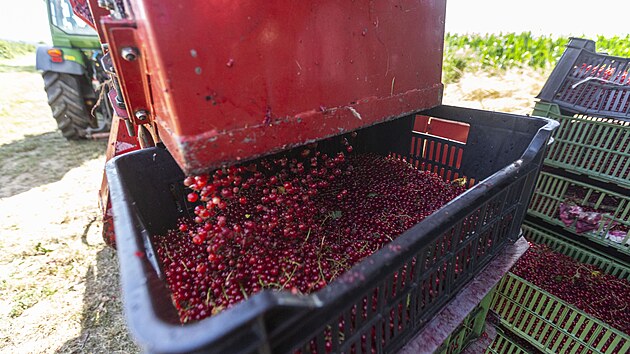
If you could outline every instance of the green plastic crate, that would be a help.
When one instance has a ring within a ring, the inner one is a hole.
[[[539,176],[535,190],[527,214],[538,217],[551,224],[560,226],[579,236],[587,237],[602,244],[613,247],[625,253],[630,255],[630,232],[626,232],[624,239],[615,241],[608,238],[608,233],[615,224],[626,228],[630,227],[630,194],[623,195],[543,171]],[[568,201],[569,196],[579,194],[579,198],[574,199],[575,205],[588,206],[598,209],[602,208],[606,209],[598,228],[594,230],[580,233],[576,233],[575,222],[567,226],[559,217],[560,204]]]
[[[584,248],[577,243],[570,240],[558,234],[536,225],[526,222],[521,226],[525,237],[529,242],[541,244],[545,244],[555,251],[566,255],[582,263],[590,264],[596,266],[606,273],[617,277],[621,279],[625,279],[630,280],[630,265],[610,258],[594,250],[588,250]]]
[[[487,296],[479,303],[463,321],[434,353],[437,354],[454,354],[461,353],[472,340],[479,337],[483,332],[488,311],[494,295],[492,290]]]
[[[545,160],[545,164],[560,168],[606,182],[616,184],[625,188],[630,188],[630,122],[617,119],[596,117],[581,115],[570,116],[562,115],[558,105],[544,102],[537,102],[532,115],[551,118],[560,122],[560,127],[554,132],[554,143],[549,148]]]
[[[512,273],[508,273],[501,281],[496,290],[491,308],[500,318],[501,323],[510,330],[540,350],[546,353],[593,353],[614,354],[630,352],[630,336],[618,330],[591,316]]]
[[[484,353],[487,354],[530,354],[527,350],[523,348],[516,343],[508,336],[499,330],[497,330],[497,334],[494,340],[486,350]]]

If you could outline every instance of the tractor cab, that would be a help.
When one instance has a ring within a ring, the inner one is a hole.
[[[61,47],[70,47],[84,49],[91,49],[100,50],[100,45],[95,30],[88,25],[81,19],[73,13],[69,0],[47,0],[47,9],[53,45]]]
[[[111,108],[107,105],[101,105],[95,109],[102,86],[108,78],[101,66],[100,61],[102,54],[100,43],[96,32],[72,11],[72,5],[69,0],[47,0],[46,4],[53,46],[44,45],[38,47],[36,58],[36,68],[42,72],[46,90],[53,115],[63,136],[70,140],[74,140],[86,138],[100,132],[108,132],[111,121]]]

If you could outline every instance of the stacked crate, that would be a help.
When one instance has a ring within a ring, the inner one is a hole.
[[[604,272],[625,280],[630,279],[630,78],[630,59],[613,57],[595,52],[595,42],[588,40],[572,38],[559,62],[539,95],[532,115],[551,118],[560,122],[560,127],[554,134],[554,142],[549,149],[528,210],[523,230],[529,242],[546,244],[555,251],[569,256],[580,262],[595,265]],[[512,336],[526,341],[538,350],[548,353],[617,353],[630,351],[630,336],[512,273],[508,273],[497,287],[491,308],[500,318],[500,327],[506,330],[488,350],[495,353],[497,346],[506,345],[504,337]]]
[[[486,349],[485,354],[503,354],[507,353],[512,354],[527,354],[530,352],[528,350],[522,347],[517,343],[515,342],[513,338],[501,331],[497,331],[497,334],[494,340],[488,348]]]
[[[593,248],[597,248],[615,258],[626,260],[630,257],[630,149],[630,59],[609,56],[595,52],[595,42],[572,37],[565,52],[540,93],[532,115],[552,118],[560,122],[560,128],[554,134],[555,143],[550,147],[544,162],[544,169],[539,181],[527,215],[537,223],[556,227],[566,236]]]
[[[630,351],[630,335],[592,316],[582,309],[572,305],[523,278],[509,272],[497,287],[491,308],[499,316],[501,325],[514,336],[525,340],[538,350],[549,353],[625,353]],[[525,236],[531,242],[548,244],[554,251],[568,255],[582,263],[596,265],[604,272],[626,280],[630,279],[630,267],[596,252],[587,250],[578,244],[574,243],[560,235],[527,222],[523,227]]]
[[[533,115],[556,119],[561,125],[554,135],[555,143],[550,147],[527,215],[537,224],[548,229],[556,228],[567,237],[582,243],[587,247],[599,249],[614,258],[626,260],[630,257],[630,130],[630,59],[615,57],[595,52],[595,42],[578,38],[572,38],[558,64],[549,77],[538,98]]]
[[[493,296],[493,291],[490,292],[470,313],[462,322],[442,344],[435,352],[437,354],[455,354],[460,353],[473,341],[481,336],[484,330],[486,318]]]
[[[578,114],[571,116],[563,113],[560,106],[554,103],[538,102],[532,114],[556,119],[561,124],[554,137],[555,142],[550,146],[541,175],[528,211],[528,216],[539,224],[544,224],[560,228],[564,234],[591,247],[599,248],[615,258],[626,259],[630,257],[630,167],[630,119],[626,121],[620,119],[590,116]]]

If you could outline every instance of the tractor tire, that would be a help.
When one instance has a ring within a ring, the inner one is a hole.
[[[77,140],[86,138],[86,129],[94,125],[93,119],[87,109],[81,89],[81,77],[69,74],[48,71],[43,73],[43,77],[49,105],[58,127],[64,137],[69,140]]]

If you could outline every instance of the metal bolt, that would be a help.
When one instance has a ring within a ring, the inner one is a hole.
[[[128,61],[132,61],[136,60],[139,54],[137,49],[133,47],[123,47],[121,51],[121,55],[124,59]]]
[[[136,136],[134,126],[129,119],[124,119],[125,125],[129,136],[134,137],[132,136]]]
[[[139,110],[135,112],[135,116],[138,120],[143,121],[147,119],[148,117],[148,112],[145,110]]]
[[[98,0],[97,4],[98,4],[99,7],[109,10],[113,10],[114,8],[114,6],[113,1],[109,0]]]

